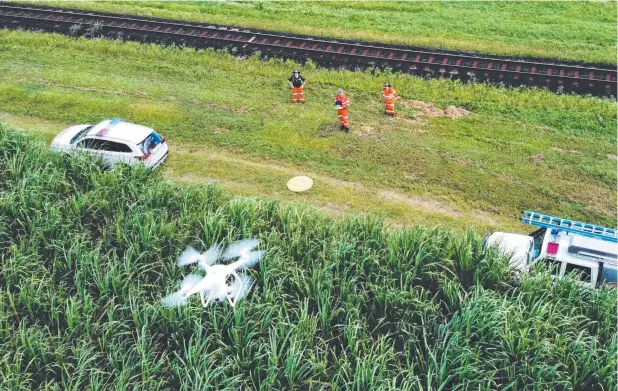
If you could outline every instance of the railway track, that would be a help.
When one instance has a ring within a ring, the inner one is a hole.
[[[0,28],[16,28],[31,29],[75,35],[103,36],[118,39],[179,45],[200,48],[224,48],[240,54],[247,54],[257,51],[272,57],[291,58],[298,60],[310,59],[319,65],[344,67],[353,69],[386,68],[425,77],[444,77],[466,81],[486,82],[511,86],[543,87],[550,90],[613,97],[617,97],[617,67],[591,66],[522,60],[479,55],[362,44],[307,37],[297,37],[274,33],[177,21],[47,7],[34,7],[30,5],[11,3],[0,3]]]

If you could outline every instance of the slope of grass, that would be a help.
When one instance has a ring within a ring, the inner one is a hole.
[[[153,127],[168,137],[172,149],[165,175],[184,182],[220,181],[226,190],[245,195],[265,195],[286,200],[309,202],[331,211],[365,211],[382,214],[395,223],[448,224],[463,230],[473,224],[480,230],[494,229],[528,231],[516,221],[520,209],[530,209],[598,224],[615,226],[616,194],[616,167],[615,152],[616,106],[614,102],[574,96],[559,96],[539,91],[510,91],[483,85],[465,85],[443,80],[425,81],[404,75],[370,74],[303,68],[308,79],[307,104],[300,106],[290,106],[286,79],[297,64],[234,58],[230,54],[96,40],[90,41],[46,34],[0,31],[0,111],[6,120],[22,128],[45,133],[48,140],[69,124],[96,122],[117,116]],[[347,135],[337,131],[337,117],[331,102],[339,86],[343,86],[350,96],[352,133]],[[379,93],[384,79],[392,81],[401,96],[398,119],[384,118]],[[291,194],[284,185],[291,176],[309,173],[317,182],[309,193]],[[471,111],[470,115],[452,118],[443,113],[450,104]]]
[[[159,174],[135,168],[105,172],[85,157],[51,154],[45,145],[0,125],[0,388],[8,390],[207,390],[222,389],[297,390],[435,390],[444,389],[559,390],[616,389],[616,289],[587,290],[568,278],[554,283],[549,275],[538,272],[514,284],[505,260],[498,257],[494,249],[482,250],[481,241],[472,231],[456,236],[451,230],[416,227],[404,230],[386,230],[380,220],[351,217],[337,221],[302,207],[285,206],[269,200],[232,198],[213,186],[181,188],[162,179]],[[267,254],[253,273],[257,281],[252,293],[233,310],[226,302],[204,308],[194,299],[187,307],[169,310],[159,307],[160,297],[177,288],[182,275],[190,272],[174,266],[175,258],[189,245],[203,249],[217,242],[227,243],[245,237],[258,237]]]
[[[519,56],[529,56],[599,63],[616,64],[616,2],[610,1],[581,2],[453,1],[402,2],[394,1],[369,1],[340,3],[331,1],[240,1],[218,2],[183,1],[99,1],[83,0],[69,2],[44,0],[35,3],[50,5],[164,18],[224,24],[309,35],[473,51]]]

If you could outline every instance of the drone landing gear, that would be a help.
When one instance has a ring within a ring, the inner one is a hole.
[[[212,297],[212,291],[209,292],[209,295],[207,299],[205,299],[205,292],[203,291],[201,292],[200,293],[200,297],[203,307],[206,308]]]
[[[243,279],[234,271],[229,276],[233,277],[229,284],[226,280],[227,289],[225,293],[225,297],[231,306],[234,307],[240,299],[243,294],[245,287],[245,283]],[[216,293],[214,290],[205,290],[199,293],[202,304],[205,309],[212,300],[216,301],[223,300]],[[208,291],[208,295],[206,294]]]
[[[240,284],[236,289],[235,296],[229,289],[233,287],[232,286],[228,286],[228,293],[227,291],[226,297],[228,301],[232,307],[235,307],[235,305],[238,301],[241,293],[243,290],[243,281],[234,270],[231,274],[235,278],[234,282]],[[234,298],[233,302],[232,300],[232,295]]]

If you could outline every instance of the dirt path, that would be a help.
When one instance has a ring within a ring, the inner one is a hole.
[[[349,212],[364,212],[381,213],[380,207],[391,207],[408,210],[411,215],[418,211],[426,215],[434,215],[451,220],[465,220],[472,224],[486,226],[497,226],[501,224],[490,214],[480,210],[467,211],[461,210],[450,203],[430,198],[401,193],[392,189],[372,188],[360,182],[353,182],[339,179],[282,163],[277,161],[266,161],[258,162],[224,152],[201,148],[186,144],[176,144],[173,153],[184,155],[182,158],[194,157],[200,159],[220,162],[236,167],[240,170],[244,167],[254,168],[267,173],[282,174],[289,178],[299,175],[306,175],[315,180],[314,191],[302,193],[302,202],[308,202],[331,214],[339,214]],[[170,176],[174,180],[187,183],[202,183],[217,182],[232,188],[247,187],[253,190],[257,190],[258,180],[237,178],[231,180],[214,178],[211,173],[206,175],[196,171],[178,171],[174,169]],[[297,201],[299,195],[283,191],[276,194],[263,194],[259,192],[255,194],[285,200]],[[363,198],[365,205],[352,205],[346,201],[346,195],[356,198]],[[326,194],[320,193],[323,184],[329,187]],[[328,198],[334,193],[342,196],[338,199]],[[399,219],[394,218],[392,222],[399,226]],[[283,180],[281,187],[286,186]]]

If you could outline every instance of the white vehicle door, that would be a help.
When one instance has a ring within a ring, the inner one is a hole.
[[[77,143],[76,149],[86,152],[90,154],[98,156],[102,156],[103,153],[104,141],[99,139],[87,137]]]
[[[109,165],[120,163],[131,164],[135,154],[132,148],[128,145],[124,143],[110,140],[106,140],[104,148],[105,148],[105,158],[104,158]]]
[[[133,156],[133,151],[128,145],[120,143],[97,138],[86,138],[78,143],[78,147],[91,154],[101,156],[103,161],[104,165],[110,167],[114,164],[123,162],[130,163]]]

